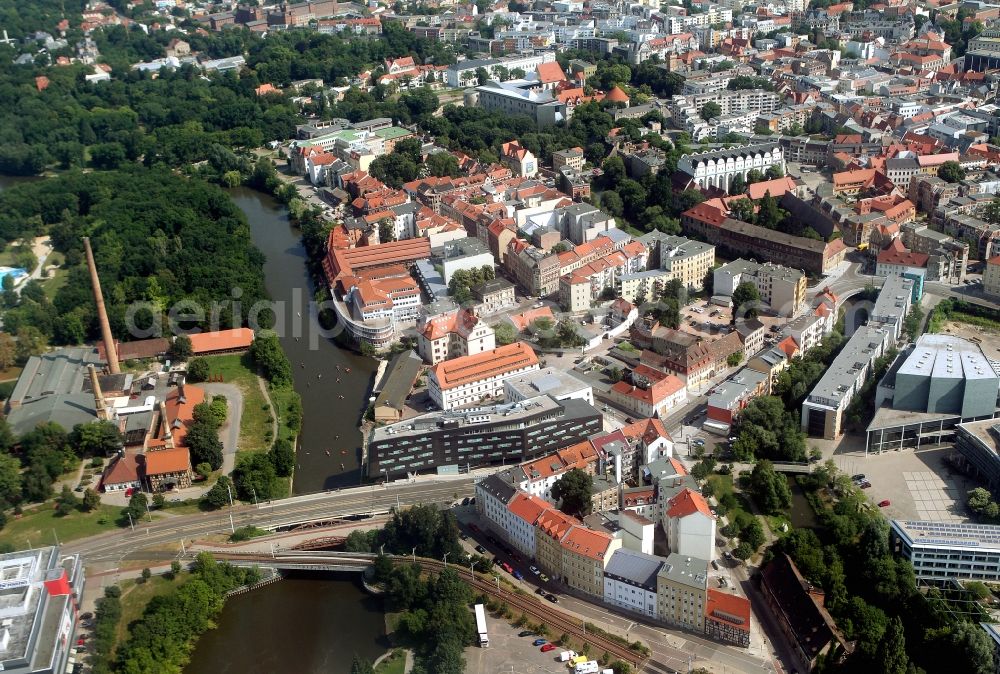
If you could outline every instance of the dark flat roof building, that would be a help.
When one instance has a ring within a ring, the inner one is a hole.
[[[369,437],[367,452],[367,473],[371,477],[429,471],[442,467],[473,467],[492,464],[522,462],[577,443],[602,430],[602,414],[585,401],[574,399],[558,401],[549,396],[539,396],[515,403],[452,411],[429,413],[397,423],[374,429]]]

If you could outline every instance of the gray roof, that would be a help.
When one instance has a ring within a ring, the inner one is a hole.
[[[60,349],[29,358],[10,396],[10,404],[17,404],[44,396],[58,394],[77,393],[82,391],[87,373],[87,363],[102,364],[97,352],[93,347],[72,347]]]
[[[568,372],[552,367],[548,367],[537,371],[524,373],[520,375],[506,379],[504,384],[516,390],[523,396],[528,398],[540,395],[550,395],[557,398],[562,395],[567,395],[590,387],[590,384],[579,379]]]
[[[477,489],[481,489],[503,503],[508,504],[518,492],[517,488],[510,483],[504,480],[500,473],[491,475],[477,484]]]
[[[402,410],[422,365],[422,361],[412,349],[398,354],[390,363],[378,396],[375,402],[375,407],[386,406],[396,410]]]
[[[666,559],[657,575],[678,583],[703,591],[707,589],[708,569],[709,561],[693,557],[687,557],[673,552]]]
[[[500,277],[486,281],[472,289],[475,295],[481,298],[486,295],[506,290],[513,287],[512,283],[504,278]]]
[[[52,422],[59,424],[64,429],[69,431],[77,424],[93,422],[97,420],[93,395],[86,393],[77,393],[73,394],[56,394],[30,400],[10,410],[7,419],[12,431],[18,437],[33,430],[37,425]]]
[[[779,148],[778,142],[769,142],[767,143],[760,143],[724,149],[714,149],[689,155],[693,160],[702,159],[712,159],[745,157],[760,153],[768,152]]]
[[[449,66],[446,68],[450,71],[455,72],[489,66],[496,64],[501,63],[501,59],[468,59]]]
[[[657,576],[665,562],[663,558],[630,550],[619,548],[612,555],[605,569],[605,576],[637,586],[652,592],[656,592]]]

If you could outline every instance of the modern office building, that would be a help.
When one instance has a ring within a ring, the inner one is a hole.
[[[1000,425],[995,418],[986,420],[969,422],[958,424],[954,427],[955,447],[958,451],[965,470],[974,476],[994,493],[1000,490]]]
[[[911,563],[917,580],[940,585],[956,579],[990,581],[1000,581],[1000,526],[930,521],[911,521],[891,520],[890,544],[893,551]]]
[[[868,452],[881,452],[951,441],[955,439],[956,428],[960,423],[994,418],[997,414],[1000,377],[979,345],[971,341],[944,334],[924,334],[912,346],[898,356],[878,385],[875,399],[877,412],[868,427],[866,448]],[[966,439],[967,445],[972,443],[971,436]]]
[[[802,405],[801,422],[802,429],[812,436],[835,439],[842,433],[843,414],[853,398],[871,375],[875,361],[890,348],[895,346],[902,333],[902,325],[911,305],[913,280],[899,276],[887,278],[871,312],[868,324],[856,330],[816,385]]]
[[[0,638],[0,671],[21,674],[62,674],[66,671],[72,645],[72,637],[84,588],[84,571],[81,558],[75,555],[61,555],[57,546],[0,554]]]
[[[598,410],[581,400],[571,399],[559,402],[548,396],[540,396],[522,402],[451,412],[435,412],[374,429],[369,437],[367,452],[367,474],[372,477],[430,471],[442,467],[462,468],[501,463],[518,463],[582,441],[602,429],[602,415]]]

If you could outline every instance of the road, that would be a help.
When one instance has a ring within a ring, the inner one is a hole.
[[[171,516],[138,526],[133,530],[125,529],[69,543],[62,547],[66,554],[82,554],[88,564],[147,558],[147,554],[139,552],[144,548],[177,544],[195,537],[227,533],[231,528],[251,525],[261,528],[272,529],[299,523],[307,519],[323,518],[332,520],[350,515],[385,512],[393,506],[438,503],[449,503],[456,499],[474,495],[473,477],[393,483],[386,486],[369,486],[290,498],[261,504],[259,508],[249,504],[202,514]]]
[[[206,392],[215,395],[222,395],[227,398],[228,412],[226,423],[220,431],[223,443],[223,458],[222,471],[223,475],[229,475],[235,467],[235,459],[238,446],[240,428],[244,402],[242,391],[235,384],[215,383],[205,383],[201,385]]]

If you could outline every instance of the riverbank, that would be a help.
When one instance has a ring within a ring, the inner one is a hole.
[[[309,310],[314,291],[307,263],[308,255],[299,230],[291,224],[287,208],[271,196],[250,187],[237,187],[227,191],[247,218],[253,242],[265,256],[265,286],[275,304],[278,321],[275,327],[280,343],[292,366],[294,386],[302,400],[302,424],[298,436],[294,493],[299,494],[357,485],[362,482],[362,438],[359,426],[366,410],[377,362],[347,349],[327,338],[314,311]]]

